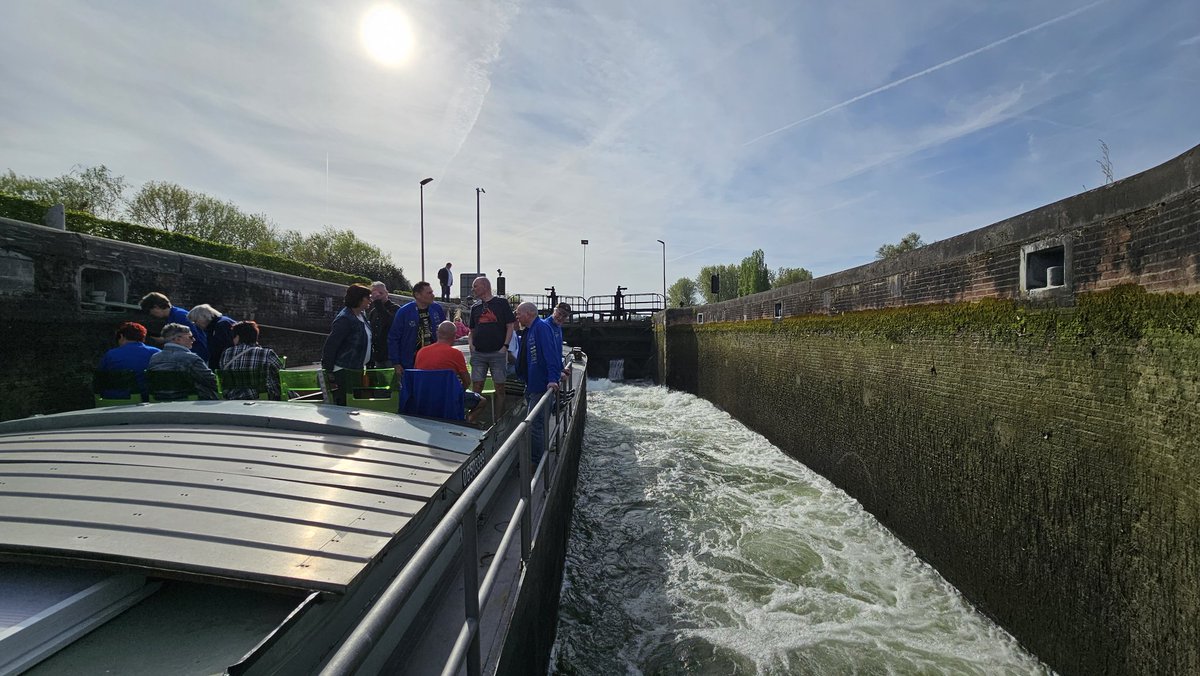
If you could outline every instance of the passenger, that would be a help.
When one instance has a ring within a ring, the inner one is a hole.
[[[158,292],[152,292],[147,294],[140,299],[141,309],[154,318],[165,320],[169,323],[183,324],[191,329],[195,340],[191,349],[207,362],[209,354],[208,349],[207,337],[204,331],[194,325],[188,317],[188,311],[173,305],[168,297]],[[147,338],[152,345],[161,346],[166,342],[164,337],[151,337]]]
[[[470,329],[462,320],[462,314],[460,309],[454,312],[454,324],[456,328],[456,339],[465,337],[470,333]]]
[[[456,330],[453,322],[443,321],[437,328],[437,341],[417,352],[414,368],[422,370],[433,370],[446,369],[454,371],[461,381],[465,393],[467,408],[474,413],[482,399],[481,395],[471,391],[471,383],[465,359],[462,352],[453,346]]]
[[[516,314],[517,320],[526,330],[521,347],[521,364],[523,369],[518,375],[523,377],[526,383],[524,396],[528,411],[532,411],[540,398],[548,391],[558,391],[563,369],[561,343],[555,344],[553,331],[547,322],[538,317],[537,308],[533,303],[526,302],[519,305]],[[540,461],[544,446],[545,419],[553,406],[543,408],[543,414],[531,421],[531,459],[535,466]]]
[[[560,302],[555,307],[551,316],[550,327],[554,332],[557,344],[560,346],[564,343],[562,329],[564,324],[569,320],[571,313],[571,308],[569,304],[565,302]]]
[[[470,320],[471,333],[467,336],[471,354],[472,390],[477,393],[481,393],[489,371],[496,387],[495,406],[497,411],[504,412],[507,356],[506,347],[511,340],[517,322],[507,299],[493,295],[490,279],[481,276],[475,279],[472,285],[472,294],[479,300],[471,307]]]
[[[223,353],[220,369],[229,370],[263,370],[265,387],[269,400],[278,401],[281,397],[281,390],[279,372],[282,367],[282,362],[274,350],[259,345],[260,330],[255,321],[241,321],[232,326],[233,345]],[[228,388],[224,388],[224,398],[229,399],[257,399],[260,393],[257,389],[248,387]]]
[[[370,302],[371,288],[357,283],[348,287],[344,299],[344,306],[333,320],[331,331],[323,347],[321,365],[331,389],[336,385],[335,404],[346,405],[346,388],[350,385],[349,374],[361,372],[370,360],[372,339],[370,328],[366,321],[365,312]]]
[[[413,300],[403,306],[397,311],[388,335],[388,355],[399,376],[403,369],[414,368],[415,356],[420,349],[436,342],[435,329],[446,319],[444,309],[434,301],[434,293],[429,282],[422,281],[413,286]]]
[[[390,299],[389,291],[384,283],[380,281],[376,281],[371,284],[371,303],[367,312],[367,321],[370,327],[372,336],[372,348],[371,361],[367,367],[378,369],[392,368],[393,364],[388,357],[388,335],[397,311],[401,307]]]
[[[190,375],[200,399],[211,400],[217,399],[217,383],[215,375],[202,358],[190,350],[195,339],[191,327],[176,323],[170,323],[163,328],[162,335],[165,341],[163,349],[151,357],[147,366],[147,371],[173,371],[186,373]],[[154,396],[161,399],[186,398],[187,392],[155,391]]]
[[[161,350],[145,344],[147,329],[137,322],[123,322],[117,329],[115,335],[118,346],[107,351],[99,364],[99,370],[111,371],[130,370],[134,373],[144,401],[148,399],[144,373],[152,356]],[[112,390],[101,391],[101,396],[108,398],[127,398],[131,393]]]
[[[448,303],[450,299],[450,293],[452,282],[451,262],[447,262],[443,268],[439,269],[438,274],[441,290],[441,300]]]
[[[220,368],[221,358],[226,350],[233,345],[232,327],[238,322],[231,317],[224,315],[209,304],[201,304],[194,307],[188,313],[188,317],[194,325],[205,332],[208,351],[207,361],[210,368],[214,370]]]

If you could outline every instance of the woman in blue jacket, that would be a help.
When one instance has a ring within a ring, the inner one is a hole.
[[[370,288],[362,284],[353,284],[347,288],[344,300],[344,306],[334,319],[331,328],[331,332],[324,345],[321,364],[328,382],[337,383],[338,387],[335,396],[336,404],[345,405],[346,397],[346,374],[362,372],[371,356],[371,332],[364,313],[370,303]]]

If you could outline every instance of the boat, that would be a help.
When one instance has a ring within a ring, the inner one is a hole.
[[[0,674],[334,674],[415,673],[520,674],[544,671],[551,646],[586,405],[586,356],[576,349],[566,363],[563,391],[545,396],[530,413],[520,403],[484,431],[463,423],[334,406],[262,401],[193,401],[133,405],[54,414],[0,423]],[[529,462],[529,421],[548,411],[547,451],[537,467]]]

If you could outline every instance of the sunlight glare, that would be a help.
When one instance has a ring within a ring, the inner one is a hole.
[[[389,4],[381,4],[370,9],[363,17],[360,24],[360,35],[363,46],[374,59],[387,66],[397,66],[406,61],[413,48],[413,37],[409,20],[399,8]]]

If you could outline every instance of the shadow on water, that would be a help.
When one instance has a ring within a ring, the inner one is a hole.
[[[558,629],[550,672],[563,675],[658,674],[1040,674],[1048,671],[1004,632],[981,616],[948,584],[847,495],[705,401],[688,394],[642,384],[615,384],[602,380],[589,383],[589,412],[564,575]]]

